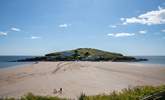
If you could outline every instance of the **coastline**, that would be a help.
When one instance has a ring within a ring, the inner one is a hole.
[[[112,92],[114,90],[119,90],[119,91],[124,88],[132,87],[142,85],[158,85],[165,84],[165,65],[146,64],[138,63],[116,62],[100,62],[78,61],[72,61],[68,62],[62,61],[60,62],[40,62],[36,64],[26,65],[24,65],[20,67],[13,67],[2,69],[0,69],[0,96],[3,97],[7,96],[12,97],[19,97],[30,92],[31,92],[38,95],[46,95],[64,97],[72,98],[76,98],[83,92],[88,95],[92,95]],[[58,88],[63,88],[63,94],[54,94],[53,91],[55,89],[60,89]]]
[[[35,63],[33,62],[14,62],[15,63],[19,63],[17,64],[12,64],[13,62],[1,62],[4,63],[12,63],[9,65],[1,67],[3,66],[0,66],[0,70],[3,69],[9,69],[12,68],[10,69],[15,68],[27,66]],[[1,64],[1,63],[0,62],[0,64]]]
[[[165,64],[156,63],[152,63],[145,61],[147,62],[125,62],[127,63],[140,65],[145,65],[149,67],[165,67]],[[120,62],[119,61],[119,63],[120,63]],[[123,63],[124,63],[124,62],[123,61]]]

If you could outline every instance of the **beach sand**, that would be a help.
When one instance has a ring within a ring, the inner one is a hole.
[[[82,92],[86,94],[87,95],[93,95],[107,93],[107,94],[115,90],[119,90],[119,91],[124,88],[130,88],[135,86],[146,85],[158,85],[165,84],[165,66],[148,64],[131,63],[117,62],[82,62],[80,61],[76,62],[72,61],[74,62],[40,62],[36,64],[24,65],[26,66],[12,68],[0,69],[0,97],[7,97],[5,96],[14,97],[19,97],[31,92],[37,95],[44,95],[64,97],[75,99],[79,97]],[[59,90],[61,87],[63,90],[61,94],[59,93],[54,93],[54,89]]]

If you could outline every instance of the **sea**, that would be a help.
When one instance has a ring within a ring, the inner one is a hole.
[[[36,62],[12,62],[17,60],[29,58],[35,57],[37,56],[0,56],[0,69],[4,68],[15,67],[20,66],[20,67],[27,64],[32,64]],[[156,64],[163,65],[165,66],[165,56],[135,56],[135,58],[139,58],[148,59],[148,61],[144,61],[136,62],[137,63],[152,64]]]
[[[31,64],[35,63],[33,62],[17,62],[15,61],[24,59],[28,58],[32,58],[36,56],[0,56],[0,69],[5,68],[13,67],[17,67],[20,66],[20,67],[24,65]]]
[[[140,58],[144,59],[148,59],[148,61],[141,61],[137,63],[140,63],[153,64],[165,65],[165,56],[134,56],[135,58],[140,59]]]

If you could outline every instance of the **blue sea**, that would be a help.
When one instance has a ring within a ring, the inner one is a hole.
[[[19,66],[27,64],[31,64],[35,62],[12,62],[14,61],[23,59],[35,57],[36,56],[0,56],[0,68],[5,68],[12,67]]]
[[[35,62],[12,62],[10,61],[14,61],[22,59],[36,57],[34,56],[0,56],[0,68],[5,68],[17,66],[21,66],[27,64],[31,64]],[[148,59],[148,61],[145,61],[137,62],[138,63],[154,64],[158,64],[165,65],[165,56],[134,56],[137,58],[141,58]]]
[[[137,63],[140,63],[152,64],[156,64],[165,65],[165,56],[136,56],[134,57],[138,59],[139,58],[148,59],[148,61],[141,61]]]

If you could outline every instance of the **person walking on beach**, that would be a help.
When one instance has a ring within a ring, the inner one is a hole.
[[[59,91],[58,92],[55,88],[53,91],[54,95],[55,94],[59,93],[62,94],[62,90],[63,90],[61,87]]]
[[[60,88],[59,93],[62,94],[62,88]]]
[[[53,91],[54,94],[58,93],[58,92],[55,88]]]

